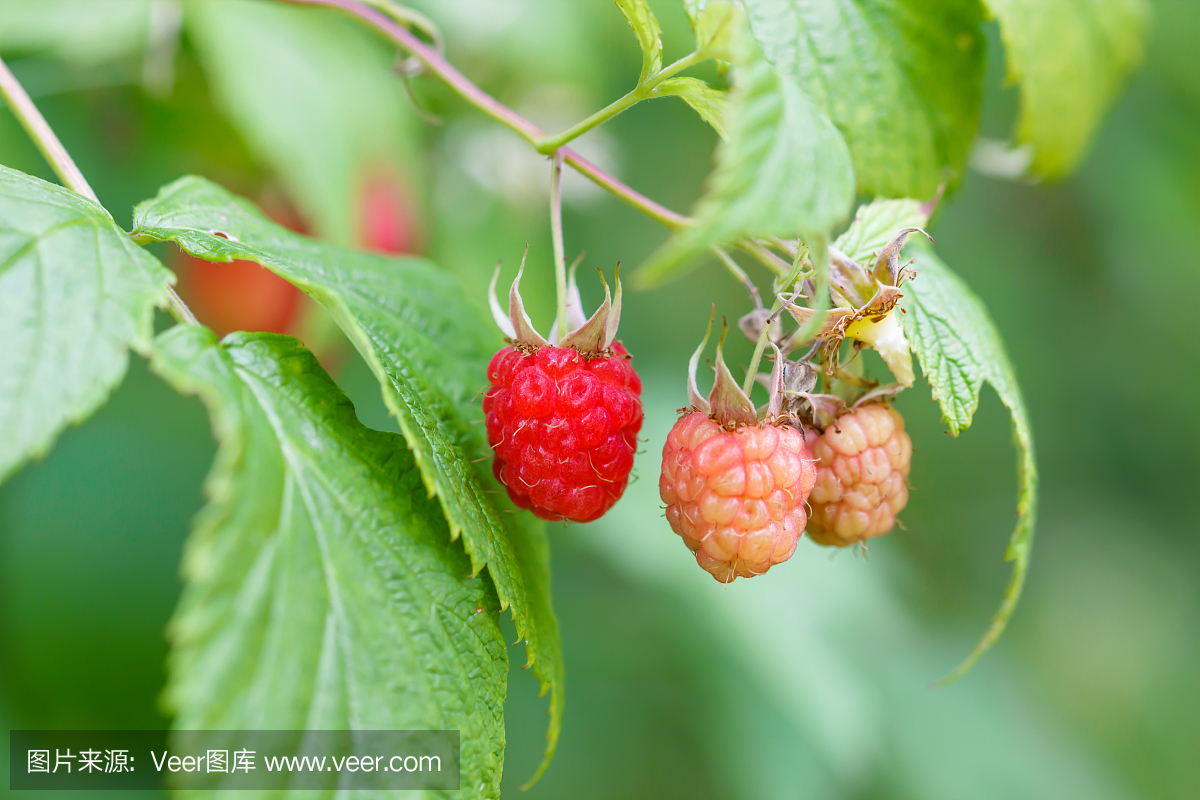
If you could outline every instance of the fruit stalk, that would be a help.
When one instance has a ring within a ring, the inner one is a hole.
[[[753,387],[761,359],[770,336],[770,331],[776,316],[783,306],[782,296],[777,296],[775,302],[772,306],[770,314],[757,341],[752,357],[747,370],[743,385],[743,392],[749,396]]]
[[[561,206],[562,206],[562,167],[563,159],[561,151],[556,151],[552,160],[552,176],[550,205],[551,229],[556,287],[557,312],[558,330],[565,335],[568,330],[567,307],[567,287]]]
[[[0,58],[0,94],[14,115],[65,186],[98,204],[98,198],[57,137],[24,89],[5,63]]]

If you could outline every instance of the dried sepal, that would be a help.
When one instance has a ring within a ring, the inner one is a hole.
[[[606,350],[615,341],[619,325],[622,305],[622,287],[619,275],[620,262],[618,262],[614,272],[615,290],[608,318],[605,345]],[[602,282],[603,277],[601,273]]]
[[[527,244],[519,267],[518,273],[511,286],[509,300],[509,317],[514,333],[512,337],[515,343],[536,347],[545,346],[550,343],[536,331],[524,307],[519,288],[528,252]]]
[[[835,248],[829,247],[829,274],[832,298],[837,305],[858,307],[865,303],[876,291],[877,281],[869,271]]]
[[[616,293],[613,297],[602,273],[600,277],[605,289],[605,300],[591,318],[585,318],[576,275],[582,255],[569,268],[565,300],[567,321],[570,331],[560,338],[556,319],[547,338],[542,337],[535,329],[525,309],[519,288],[528,252],[527,244],[516,276],[510,288],[508,314],[504,313],[495,292],[501,267],[498,263],[489,288],[489,305],[496,323],[507,338],[515,344],[534,348],[554,344],[561,347],[570,347],[588,355],[603,353],[611,348],[616,338],[620,315],[622,295],[618,266]]]
[[[830,260],[842,262],[837,270],[831,264],[831,274],[840,271],[839,283],[831,284],[831,298],[840,305],[825,312],[822,326],[812,335],[815,340],[823,341],[822,354],[831,371],[835,368],[838,349],[843,339],[848,338],[877,350],[898,381],[906,387],[915,381],[909,344],[894,309],[903,295],[897,285],[883,282],[844,256]],[[907,274],[898,265],[898,253],[907,234],[921,229],[903,230],[884,250],[877,265],[877,271],[881,264],[891,280],[894,271],[896,283],[902,283]],[[789,303],[786,308],[803,330],[818,314],[815,310]],[[864,275],[870,280],[874,290],[865,300],[848,297],[848,293],[853,292],[861,299],[863,286],[858,282]],[[804,342],[789,342],[791,348],[799,346]]]
[[[690,406],[707,414],[711,411],[708,400],[699,394],[696,376],[699,362],[711,334],[712,323],[715,317],[715,304],[714,304],[704,336],[700,344],[689,360],[688,379],[688,393]]]
[[[847,405],[841,397],[832,394],[812,393],[806,393],[799,396],[809,404],[811,419],[814,427],[822,430],[831,424],[846,411]]]
[[[754,424],[757,420],[757,412],[752,402],[733,377],[723,358],[723,347],[729,327],[725,323],[717,347],[715,362],[715,377],[714,384],[709,396],[710,415],[713,420],[725,427],[732,428],[742,425]]]
[[[783,388],[786,366],[786,358],[775,343],[771,342],[775,357],[774,365],[770,376],[767,385],[769,399],[765,409],[765,415],[767,419],[775,419],[783,414]],[[755,379],[761,382],[763,376],[757,375]]]
[[[497,262],[489,287],[488,298],[489,306],[495,322],[507,339],[515,339],[516,334],[509,316],[505,313],[496,293],[502,265],[502,260]]]
[[[562,337],[558,344],[562,347],[572,347],[584,353],[598,353],[607,349],[609,343],[607,337],[609,316],[612,305],[612,300],[609,288],[601,272],[600,277],[605,289],[605,299],[595,313],[579,327]]]
[[[904,270],[899,265],[900,252],[908,235],[914,232],[920,233],[933,242],[933,238],[923,229],[916,227],[910,227],[902,230],[888,243],[880,254],[875,266],[874,275],[878,280],[886,285],[897,287],[905,280]]]
[[[855,317],[855,310],[845,307],[833,308],[822,312],[792,303],[787,305],[786,309],[796,321],[802,330],[809,326],[817,316],[824,313],[824,318],[818,329],[812,332],[811,339],[822,339],[842,336],[848,319]],[[792,346],[799,346],[802,342],[794,342]]]
[[[782,415],[795,416],[795,400],[814,390],[818,380],[817,370],[806,360],[792,361],[786,358],[780,349],[772,344],[775,354],[775,362],[770,378],[759,381],[766,385],[769,395],[766,411],[767,418],[772,419]]]
[[[785,334],[779,313],[773,313],[770,309],[758,308],[741,317],[738,322],[738,327],[750,342],[757,343],[767,325],[771,325],[767,340],[773,344],[781,346],[785,338]]]
[[[905,386],[901,384],[887,384],[868,391],[856,399],[853,404],[853,408],[858,408],[864,405],[893,397],[903,390]]]
[[[794,361],[788,360],[778,348],[774,348],[777,357],[770,377],[759,375],[758,380],[769,390],[769,400],[765,408],[766,418],[772,420],[786,417],[801,423],[823,427],[845,411],[846,405],[842,399],[834,395],[813,393],[818,379],[818,371],[805,359]]]

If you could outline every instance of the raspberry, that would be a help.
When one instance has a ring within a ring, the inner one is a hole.
[[[806,525],[805,503],[816,481],[816,469],[800,432],[789,426],[764,423],[741,426],[730,432],[701,411],[684,415],[672,429],[664,447],[660,491],[669,524],[695,554],[698,564],[718,581],[726,584],[739,577],[755,577],[791,557]]]
[[[592,521],[604,514],[623,494],[633,464],[637,434],[642,424],[641,383],[622,344],[615,341],[607,351],[592,356],[569,346],[505,347],[496,353],[487,369],[490,386],[483,400],[489,442],[495,453],[493,470],[515,504],[546,520]]]
[[[881,404],[868,404],[840,416],[821,433],[811,429],[806,430],[807,443],[818,460],[816,484],[810,498],[812,511],[808,528],[809,537],[821,545],[842,547],[887,533],[894,526],[897,514],[905,507],[908,497],[906,479],[909,473],[912,448],[910,437],[904,431],[904,420],[898,412]]]

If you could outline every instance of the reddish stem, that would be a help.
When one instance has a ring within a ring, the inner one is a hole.
[[[359,18],[379,31],[413,56],[463,98],[534,145],[546,133],[536,125],[479,88],[450,63],[434,48],[422,41],[405,27],[381,12],[354,0],[281,0],[285,2],[338,8]],[[590,180],[673,231],[691,222],[689,218],[669,209],[639,193],[568,148],[558,149],[565,163]]]

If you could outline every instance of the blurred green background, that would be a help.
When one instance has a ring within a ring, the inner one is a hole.
[[[940,254],[984,298],[1005,338],[1028,400],[1038,443],[1042,501],[1029,586],[1007,634],[966,678],[945,690],[927,687],[969,651],[997,604],[1010,572],[1001,559],[1015,510],[1015,468],[1006,413],[989,389],[969,432],[951,439],[923,383],[899,399],[915,448],[906,528],[873,543],[867,559],[801,544],[792,560],[763,578],[721,587],[699,570],[660,516],[656,455],[683,399],[687,357],[702,333],[711,300],[732,319],[751,307],[746,293],[713,263],[674,285],[626,296],[622,334],[645,384],[647,442],[628,496],[598,524],[551,528],[555,595],[567,661],[567,716],[556,761],[528,798],[1050,798],[1200,798],[1200,543],[1200,339],[1194,334],[1200,285],[1200,2],[1160,0],[1145,64],[1098,134],[1078,175],[1055,185],[1027,185],[970,174],[932,226]],[[546,160],[427,78],[404,85],[387,72],[393,55],[371,37],[331,15],[243,0],[0,0],[0,49],[120,223],[161,184],[189,171],[208,175],[327,238],[393,250],[418,250],[460,277],[483,311],[487,276],[498,257],[511,266],[531,241],[526,293],[535,321],[545,326],[552,311]],[[178,559],[215,446],[200,402],[179,397],[134,358],[127,379],[96,417],[64,434],[50,454],[0,486],[0,728],[136,728],[168,725],[156,702],[164,681],[165,627],[179,593]],[[444,30],[451,59],[483,87],[549,129],[559,129],[628,91],[641,64],[634,40],[609,0],[430,0],[422,5]],[[681,102],[663,100],[642,104],[578,142],[581,150],[651,197],[685,211],[700,191],[716,138]],[[574,176],[565,185],[567,254],[587,250],[586,267],[636,266],[664,239],[664,230]],[[541,757],[546,705],[529,673],[512,670],[505,789],[514,797]],[[318,350],[371,426],[391,428],[372,377],[311,309],[301,308],[285,325]],[[1017,108],[992,28],[983,135],[1005,138]],[[10,115],[0,110],[0,163],[53,179]],[[680,2],[655,0],[669,58],[684,54],[691,40]],[[395,201],[373,208],[363,197],[380,180]],[[180,271],[198,269],[165,248],[155,252]],[[585,301],[596,302],[599,283],[583,272]]]

